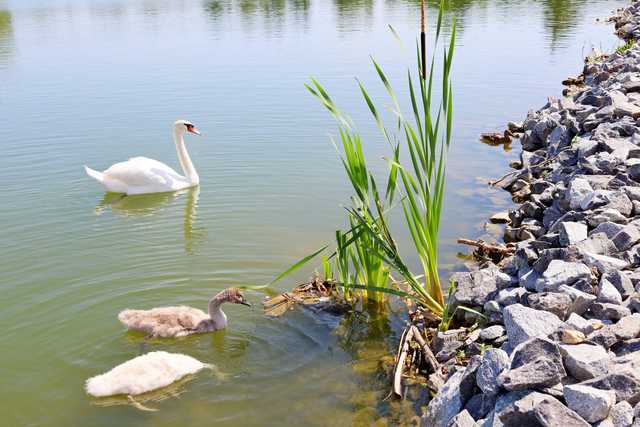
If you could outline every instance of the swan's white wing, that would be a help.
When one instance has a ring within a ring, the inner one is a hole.
[[[188,183],[185,177],[179,174],[170,167],[163,163],[155,160],[143,157],[136,157],[124,162],[117,163],[113,165],[103,173],[105,179],[114,180],[125,185],[127,194],[134,194],[143,192],[166,191],[170,191],[184,188]]]
[[[93,396],[100,397],[122,394],[131,395],[137,395],[166,386],[190,374],[194,374],[207,366],[196,359],[186,355],[161,351],[157,351],[142,355],[117,366],[108,372],[88,379],[85,386],[88,393]]]

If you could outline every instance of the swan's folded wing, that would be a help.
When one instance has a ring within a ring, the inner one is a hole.
[[[103,173],[108,177],[112,178],[124,183],[130,187],[166,186],[170,186],[173,182],[184,180],[183,177],[170,167],[161,162],[144,157],[135,157],[127,161],[114,164]]]
[[[177,336],[182,332],[195,329],[200,322],[208,318],[206,314],[200,310],[185,306],[178,306],[176,307],[166,307],[156,308],[149,310],[125,310],[118,316],[121,322],[126,325],[129,329],[137,330],[152,334],[156,336],[165,337]]]

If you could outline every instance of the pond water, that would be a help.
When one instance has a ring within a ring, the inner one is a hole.
[[[408,422],[411,405],[377,403],[388,392],[388,383],[375,373],[378,357],[389,352],[403,316],[378,317],[368,324],[356,314],[344,321],[297,311],[278,319],[265,318],[258,306],[264,293],[247,292],[258,308],[228,307],[229,329],[189,339],[145,342],[140,335],[126,333],[115,318],[120,309],[185,304],[205,308],[209,296],[230,285],[267,282],[295,260],[330,241],[335,228],[342,225],[349,192],[340,163],[327,138],[336,125],[302,86],[310,76],[317,76],[363,129],[371,166],[384,172],[385,145],[377,136],[352,78],[359,75],[380,104],[386,102],[367,55],[373,54],[400,88],[410,59],[418,18],[418,3],[398,0],[0,0],[0,181],[2,186],[0,279],[2,347],[0,365],[3,425],[28,426],[341,425]],[[487,189],[486,180],[504,174],[515,152],[480,144],[479,133],[501,129],[508,120],[521,120],[528,109],[545,104],[545,96],[560,94],[560,80],[579,71],[582,58],[594,45],[609,51],[619,44],[609,26],[594,22],[625,2],[609,0],[452,0],[459,24],[455,65],[455,140],[450,154],[447,200],[441,234],[443,274],[463,266],[455,239],[493,233],[484,224],[488,216],[509,206],[508,195]],[[84,395],[83,381],[146,350],[180,351],[217,366],[225,377],[205,373],[155,398],[167,400],[147,403],[160,412],[145,413],[117,401],[95,401]],[[108,196],[81,170],[84,163],[99,170],[131,156],[144,155],[178,166],[169,128],[176,118],[191,119],[204,134],[191,139],[188,146],[201,177],[201,188],[176,194],[123,198]],[[310,266],[277,287],[288,289],[313,273]],[[393,24],[405,41],[404,52],[387,29]],[[436,11],[431,4],[428,13],[430,28]],[[400,242],[411,253],[407,239]]]

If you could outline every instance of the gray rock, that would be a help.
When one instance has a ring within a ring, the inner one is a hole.
[[[597,297],[597,301],[601,303],[609,303],[618,305],[622,304],[622,297],[620,293],[614,285],[606,279],[602,278],[599,287]]]
[[[575,247],[581,252],[587,252],[605,255],[613,255],[618,250],[608,236],[603,232],[598,233],[593,233],[586,239],[576,244]],[[604,223],[605,224],[614,224],[609,222]]]
[[[611,91],[609,95],[611,99],[614,110],[614,114],[619,117],[624,116],[631,116],[634,118],[640,117],[640,107],[637,106],[630,102],[628,97],[623,93],[619,91]]]
[[[615,427],[629,427],[633,424],[634,412],[633,408],[627,401],[621,401],[612,408],[609,416],[612,422]]]
[[[517,303],[522,303],[524,294],[527,294],[527,291],[521,287],[514,288],[509,288],[500,290],[494,300],[500,304],[500,305],[505,306]]]
[[[593,328],[592,324],[581,316],[575,313],[571,313],[565,323],[570,327],[575,330],[577,330],[587,335],[593,332]]]
[[[475,271],[468,273],[456,273],[452,276],[452,280],[457,284],[456,290],[453,296],[454,300],[454,305],[483,306],[488,299],[489,295],[501,288],[509,286],[511,282],[510,275],[500,272],[497,268],[493,267]]]
[[[491,426],[519,426],[523,427],[534,426],[543,426],[547,427],[556,426],[573,426],[587,427],[590,425],[573,411],[566,407],[555,398],[542,393],[527,391],[509,393],[500,397],[497,401]]]
[[[608,349],[617,343],[619,339],[614,332],[613,325],[606,325],[600,329],[593,332],[587,337],[588,341],[596,344]]]
[[[598,225],[605,222],[612,222],[622,224],[626,224],[628,221],[626,217],[618,211],[610,208],[605,208],[607,209],[600,210],[596,215],[588,216],[587,219],[588,224],[592,227],[596,227]]]
[[[501,313],[501,308],[497,301],[492,300],[488,300],[484,305],[483,308],[485,312],[494,313]]]
[[[569,310],[570,313],[575,313],[581,315],[587,311],[590,307],[596,300],[596,296],[579,290],[569,286],[563,285],[558,288],[558,290],[570,296],[572,300],[572,306]]]
[[[581,344],[575,345],[561,345],[560,349],[563,359],[565,367],[570,375],[579,380],[588,380],[602,375],[608,373],[610,358],[608,353],[604,348],[597,345]]]
[[[624,299],[635,293],[634,286],[631,279],[625,273],[618,270],[613,270],[605,273],[602,277],[612,283],[620,293]]]
[[[505,328],[501,325],[494,325],[483,329],[480,333],[479,338],[483,341],[492,341],[504,335],[506,332]]]
[[[474,419],[479,420],[487,416],[494,408],[496,401],[496,395],[492,395],[481,393],[479,393],[470,398],[465,406],[465,410],[467,410]]]
[[[561,319],[565,319],[567,316],[572,306],[572,300],[570,296],[564,293],[558,292],[544,292],[540,293],[534,293],[526,296],[526,302],[528,306],[534,309],[547,311],[556,315]]]
[[[557,290],[560,285],[569,285],[581,279],[587,279],[591,277],[591,271],[587,266],[581,263],[572,262],[568,262],[560,260],[552,260],[540,278],[536,283],[536,292],[552,291]]]
[[[624,186],[623,189],[631,201],[640,201],[640,187],[630,186]]]
[[[495,214],[490,217],[490,222],[496,224],[506,224],[510,222],[510,220],[508,212],[500,212]]]
[[[636,404],[640,399],[640,380],[634,372],[619,372],[602,375],[597,377],[583,382],[580,384],[604,390],[611,390],[615,392],[617,401],[627,400],[632,404]]]
[[[621,343],[616,343],[614,352],[617,356],[621,356],[637,352],[640,352],[640,339],[631,339],[625,341]]]
[[[590,267],[594,267],[602,274],[608,271],[613,270],[619,270],[623,269],[627,266],[627,262],[613,257],[587,252],[586,251],[581,254],[586,265]]]
[[[468,366],[464,369],[456,371],[439,390],[435,396],[429,403],[425,414],[422,418],[422,425],[438,427],[448,427],[450,420],[461,411],[465,404],[471,397],[475,388],[475,378],[476,372],[480,364],[480,358],[476,356],[472,358]]]
[[[550,387],[558,383],[566,376],[559,348],[556,343],[545,338],[535,337],[522,343],[515,348],[513,352],[510,369],[499,376],[498,381],[504,388],[510,391],[521,390],[545,387]]]
[[[554,314],[525,307],[519,304],[515,304],[507,307],[503,310],[503,315],[509,341],[514,347],[532,337],[545,337],[556,331],[562,325],[562,321]]]
[[[615,392],[608,390],[603,390],[578,384],[573,385],[566,385],[563,389],[564,397],[568,407],[574,411],[589,423],[594,423],[602,420],[608,417],[611,409],[615,403],[616,399]]]
[[[640,427],[640,407],[637,403],[636,406],[634,408],[634,421],[632,425],[634,427]]]
[[[448,360],[451,356],[453,354],[464,345],[464,341],[466,334],[466,330],[462,329],[451,329],[446,331],[438,331],[433,340],[433,350],[436,355],[436,358],[441,362]]]
[[[591,305],[590,310],[594,316],[602,320],[618,321],[624,317],[631,315],[631,311],[627,308],[623,306],[609,303],[595,303]]]
[[[475,427],[476,424],[474,419],[471,416],[468,411],[464,410],[454,417],[449,424],[449,427]]]
[[[594,191],[590,184],[586,179],[580,178],[574,178],[571,182],[567,191],[567,196],[569,203],[571,209],[576,210],[580,208],[582,200],[586,198],[591,196]]]
[[[636,225],[632,224],[628,224],[613,237],[612,240],[616,247],[620,251],[624,251],[632,247],[636,243],[640,240],[640,231]]]
[[[563,246],[568,246],[573,245],[587,238],[587,228],[586,224],[575,222],[570,222],[562,222],[559,227],[559,234],[560,244]]]
[[[476,381],[479,388],[486,394],[495,394],[499,391],[498,376],[509,367],[509,357],[506,352],[500,349],[490,348],[483,354],[481,363],[476,373]]]
[[[550,397],[539,392],[529,391],[520,391],[518,392],[512,392],[502,395],[497,399],[492,417],[488,417],[488,425],[493,427],[524,426],[537,426],[539,425],[531,409],[544,399]]]
[[[629,340],[638,337],[640,334],[640,314],[632,314],[632,315],[624,317],[618,321],[615,325],[611,326],[613,332],[619,340]]]
[[[534,408],[534,413],[537,420],[544,427],[568,426],[575,427],[591,427],[582,417],[580,417],[577,413],[563,405],[560,401],[550,396],[542,401]]]
[[[622,225],[611,222],[603,222],[596,227],[590,234],[591,235],[599,233],[603,233],[610,239],[614,237],[618,232],[624,228]]]
[[[633,209],[631,201],[623,191],[616,191],[608,194],[607,198],[609,202],[605,206],[606,208],[613,209],[620,213],[625,217],[629,217]]]

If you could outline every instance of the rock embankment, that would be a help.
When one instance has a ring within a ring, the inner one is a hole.
[[[634,44],[629,49],[587,61],[578,85],[571,88],[562,99],[550,99],[542,109],[529,113],[524,123],[509,126],[521,132],[522,154],[517,170],[498,183],[512,194],[519,207],[509,212],[504,239],[517,245],[516,252],[497,265],[490,265],[469,273],[457,273],[453,279],[459,284],[454,296],[456,303],[482,308],[490,319],[477,336],[481,349],[465,367],[454,368],[423,416],[423,425],[449,427],[484,426],[640,426],[640,47]],[[635,1],[611,19],[618,35],[628,41],[640,37],[640,1]]]

